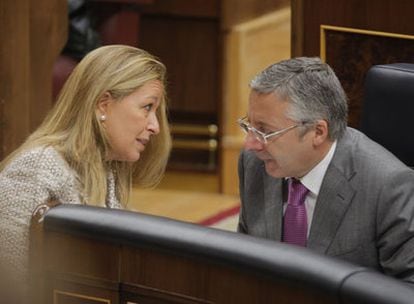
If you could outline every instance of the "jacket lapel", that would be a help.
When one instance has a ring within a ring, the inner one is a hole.
[[[307,247],[315,250],[321,253],[326,253],[335,237],[342,220],[355,194],[355,189],[351,186],[350,181],[355,174],[352,162],[352,158],[347,158],[343,152],[350,147],[343,147],[349,144],[346,138],[338,143],[337,150],[331,163],[325,175],[316,203]]]

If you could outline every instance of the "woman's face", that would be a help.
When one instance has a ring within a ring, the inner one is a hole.
[[[110,150],[107,156],[107,160],[111,160],[133,162],[137,161],[151,138],[151,136],[159,133],[159,124],[156,116],[156,112],[163,97],[163,84],[157,80],[152,80],[147,82],[141,87],[129,95],[119,100],[114,100],[109,93],[106,93],[98,105],[97,110],[98,118],[105,114],[105,119],[101,121],[109,140]]]

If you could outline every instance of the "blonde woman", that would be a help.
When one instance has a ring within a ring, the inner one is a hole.
[[[32,213],[37,206],[53,199],[65,204],[83,204],[114,208],[121,208],[127,204],[133,176],[136,182],[143,186],[155,186],[161,178],[166,166],[171,143],[166,115],[165,86],[165,66],[153,56],[142,50],[127,46],[113,45],[99,48],[88,54],[77,66],[65,84],[56,104],[39,128],[31,135],[23,145],[5,159],[0,165],[0,262],[24,280],[27,276],[29,237],[29,226]]]

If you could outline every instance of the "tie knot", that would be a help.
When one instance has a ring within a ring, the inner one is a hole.
[[[299,180],[292,178],[290,180],[289,178],[288,189],[289,189],[288,194],[288,203],[294,205],[299,205],[304,203],[305,198],[309,191]]]

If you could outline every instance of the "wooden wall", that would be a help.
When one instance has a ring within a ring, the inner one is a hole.
[[[169,114],[173,136],[173,149],[169,164],[169,169],[188,170],[215,171],[217,162],[217,132],[209,133],[209,125],[217,129],[220,100],[220,6],[217,0],[200,1],[176,0],[156,0],[153,4],[145,7],[141,10],[139,37],[138,45],[159,57],[167,67],[168,73]],[[215,142],[210,146],[210,140]]]
[[[67,22],[67,9],[65,0],[39,0],[35,2],[28,0],[20,0],[18,1],[0,1],[0,127],[0,160],[21,144],[24,140],[39,124],[43,119],[47,111],[51,108],[52,102],[51,98],[52,92],[52,65],[66,42]]]
[[[256,73],[270,63],[287,57],[289,53],[289,14],[286,10],[290,0],[242,0],[94,0],[100,17],[107,14],[107,22],[97,24],[106,43],[125,43],[144,48],[158,56],[167,66],[169,73],[170,118],[173,125],[189,124],[197,127],[180,129],[182,133],[191,133],[190,137],[200,136],[207,144],[199,145],[183,154],[176,168],[209,171],[220,177],[222,193],[237,193],[237,174],[236,165],[243,138],[236,124],[237,118],[246,112],[249,79]],[[51,106],[52,66],[66,41],[67,33],[67,14],[66,1],[38,0],[35,5],[29,0],[16,1],[1,1],[0,6],[0,111],[0,159],[19,146],[40,123]],[[204,167],[199,167],[197,161],[201,159]],[[281,14],[275,13],[281,9],[285,9]],[[113,28],[120,34],[112,32]]]
[[[354,127],[359,127],[363,95],[363,84],[366,72],[372,65],[397,62],[414,62],[414,20],[412,16],[414,9],[414,2],[405,0],[340,0],[336,1],[324,0],[292,0],[292,57],[301,56],[320,56],[333,67],[349,97],[349,107],[350,111],[349,124]]]
[[[174,146],[169,168],[210,171],[219,176],[221,181],[221,192],[232,194],[237,193],[237,158],[242,145],[243,137],[236,124],[237,119],[246,112],[248,93],[248,84],[251,77],[261,69],[273,62],[289,56],[289,11],[274,16],[275,11],[288,7],[289,0],[268,1],[204,0],[191,1],[187,0],[156,0],[150,5],[142,7],[140,19],[139,46],[159,56],[168,68],[169,79],[170,117],[173,128]]]
[[[171,118],[172,122],[207,123],[217,123],[217,112],[219,101],[219,23],[219,10],[218,1],[199,1],[193,4],[182,1],[159,1],[145,8],[142,12],[140,24],[140,37],[139,46],[159,56],[168,68]]]
[[[238,194],[237,164],[239,153],[243,146],[245,136],[237,124],[237,119],[246,115],[247,111],[249,92],[249,82],[256,74],[271,64],[290,57],[290,8],[286,6],[282,7],[262,16],[229,28],[224,34],[224,48],[223,85],[224,89],[222,95],[223,102],[221,126],[222,130],[221,145],[221,188],[223,193],[230,194]]]

